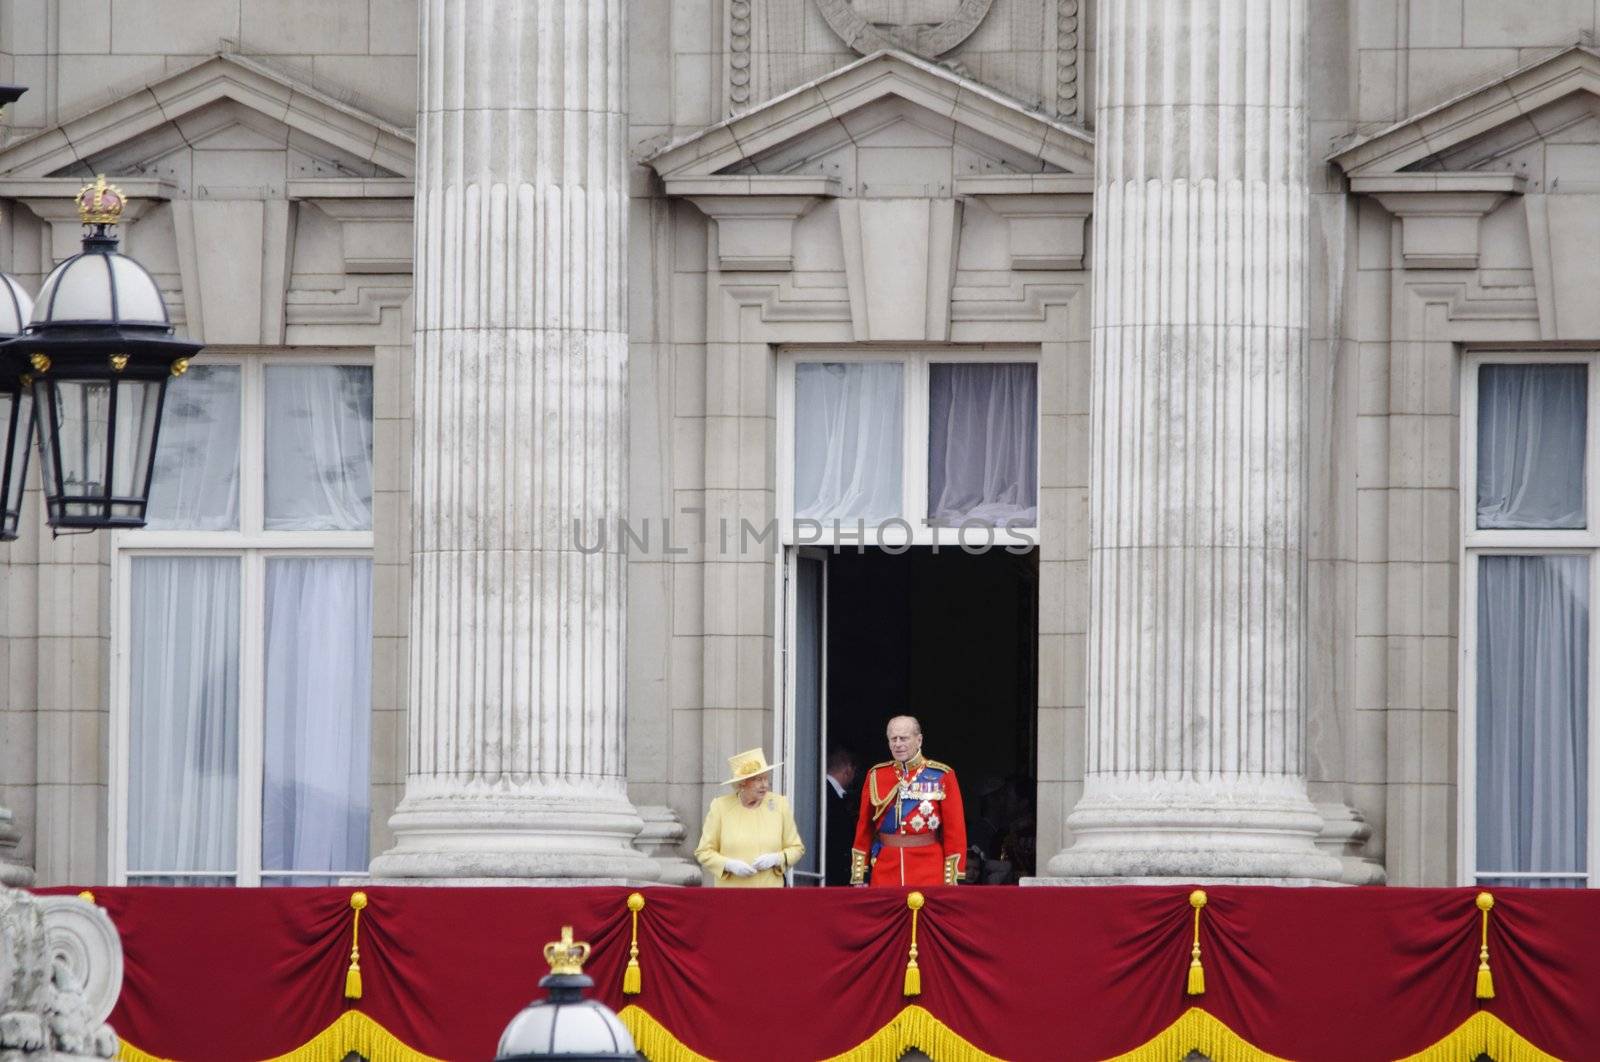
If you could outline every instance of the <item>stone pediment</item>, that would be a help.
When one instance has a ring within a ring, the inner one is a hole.
[[[1529,181],[1527,191],[1559,191],[1560,179],[1600,182],[1600,153],[1591,147],[1600,141],[1600,51],[1578,44],[1513,71],[1486,84],[1351,143],[1329,157],[1355,182],[1404,174],[1507,174]],[[1570,150],[1546,151],[1552,145]]]
[[[0,150],[0,179],[27,180],[86,177],[98,172],[171,181],[182,191],[207,179],[203,171],[188,173],[170,159],[194,150],[208,153],[278,151],[287,155],[283,180],[329,178],[410,178],[414,167],[414,140],[408,132],[260,63],[235,55],[217,54]]]
[[[1344,147],[1329,158],[1348,175],[1352,192],[1371,195],[1401,221],[1401,255],[1408,269],[1451,270],[1478,268],[1482,222],[1493,212],[1514,211],[1526,226],[1528,259],[1537,301],[1541,339],[1591,342],[1600,336],[1600,304],[1593,297],[1600,275],[1594,248],[1600,245],[1600,52],[1582,43],[1522,67],[1473,90]]]
[[[1083,130],[1030,109],[989,88],[938,65],[903,52],[881,50],[742,113],[669,145],[647,160],[666,183],[668,194],[692,194],[712,186],[759,188],[773,178],[826,180],[834,194],[851,197],[952,196],[962,179],[1043,174],[1092,175],[1093,139]]]

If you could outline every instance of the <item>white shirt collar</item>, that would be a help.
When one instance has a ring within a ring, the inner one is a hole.
[[[826,779],[833,790],[836,796],[841,797],[845,796],[845,788],[831,775],[825,775]]]

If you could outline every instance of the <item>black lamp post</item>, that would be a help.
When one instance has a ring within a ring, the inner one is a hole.
[[[157,283],[140,264],[117,252],[117,237],[112,231],[126,203],[123,194],[100,177],[77,196],[78,214],[88,228],[81,252],[58,265],[42,284],[27,329],[5,347],[26,359],[20,383],[33,389],[47,519],[54,529],[134,528],[144,526],[165,390],[170,379],[183,373],[201,346],[176,336]]]
[[[548,990],[548,998],[529,1004],[513,1018],[500,1039],[495,1062],[535,1062],[556,1058],[568,1062],[636,1062],[640,1058],[628,1030],[610,1009],[598,1001],[584,998],[584,990],[593,986],[593,980],[582,973],[582,966],[590,954],[590,944],[573,941],[571,926],[565,926],[559,942],[547,944],[543,952],[552,972],[540,980],[539,986]]]

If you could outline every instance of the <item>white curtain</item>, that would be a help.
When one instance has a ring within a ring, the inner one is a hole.
[[[1574,555],[1522,556],[1485,555],[1478,559],[1478,605],[1476,739],[1477,771],[1477,862],[1480,872],[1581,872],[1586,868],[1588,701],[1588,558]],[[1582,878],[1515,881],[1519,884],[1582,885]]]
[[[198,365],[170,383],[166,397],[151,484],[146,526],[158,529],[233,530],[239,525],[240,414],[240,367]]]
[[[1580,364],[1546,364],[1542,365],[1484,365],[1479,371],[1477,527],[1487,529],[1528,528],[1585,528],[1584,469],[1587,400],[1586,367]]]
[[[267,565],[266,612],[265,762],[262,817],[262,864],[264,879],[327,884],[328,878],[270,878],[277,871],[365,871],[368,859],[371,668],[371,560],[364,558],[272,559]]]
[[[266,368],[266,450],[265,527],[271,530],[366,530],[372,527],[372,372],[369,366],[297,366],[273,365]]]
[[[935,363],[930,366],[929,425],[929,517],[932,524],[957,525],[968,519],[1003,527],[1007,522],[1028,527],[1037,524],[1036,366],[1031,364]]]
[[[900,363],[800,363],[796,365],[794,503],[796,517],[824,520],[882,520],[902,514],[903,371]]]
[[[236,868],[239,714],[239,559],[223,557],[139,557],[132,561],[130,645],[131,675],[128,852],[130,871],[223,871],[231,874]]]

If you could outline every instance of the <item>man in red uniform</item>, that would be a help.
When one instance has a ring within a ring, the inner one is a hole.
[[[851,884],[880,886],[922,886],[958,883],[965,870],[966,833],[963,808],[955,774],[947,765],[923,758],[921,725],[913,716],[901,715],[889,720],[887,734],[892,760],[872,766],[864,778],[851,864]]]

